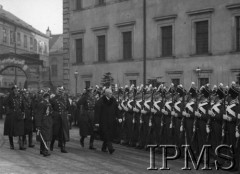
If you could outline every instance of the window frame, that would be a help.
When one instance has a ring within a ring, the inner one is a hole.
[[[74,52],[75,56],[75,63],[78,64],[82,64],[83,62],[83,38],[76,38],[75,40],[74,38],[75,45],[74,43],[75,47],[75,54]],[[81,57],[80,62],[77,56],[77,40],[81,40]]]
[[[210,40],[209,36],[210,38],[209,33],[209,20],[198,20],[200,21],[196,21],[194,22],[194,26],[195,34],[194,32],[195,47],[195,54],[198,55],[202,55],[209,54],[209,38]],[[197,33],[198,35],[197,30],[198,30],[197,28],[197,24],[201,23],[199,22],[207,22],[207,40],[208,44],[207,51],[205,52],[199,52],[197,48],[198,48],[198,44],[200,44],[196,41],[198,41],[197,38]]]
[[[3,34],[3,38],[2,42],[6,44],[8,43],[8,33],[6,28],[4,26],[2,29]]]
[[[160,41],[160,48],[159,48],[161,51],[161,55],[159,56],[164,57],[172,57],[173,55],[173,44],[174,46],[173,41],[173,25],[162,25],[160,28],[161,32],[160,35],[160,39],[159,37]],[[165,54],[164,56],[163,44],[163,40],[164,42],[163,37],[163,28],[165,28],[166,27],[171,27],[171,31],[172,29],[171,34],[171,54],[167,55],[169,54]]]
[[[28,39],[26,34],[24,34],[24,45],[23,43],[24,47],[24,48],[28,48]]]
[[[83,6],[82,2],[83,4],[82,0],[75,0],[75,10],[82,10],[82,4]]]

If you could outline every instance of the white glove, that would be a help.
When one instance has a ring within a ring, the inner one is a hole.
[[[240,135],[238,131],[235,133],[236,138],[239,138]]]
[[[152,122],[149,122],[149,127],[151,127],[152,126]]]
[[[238,119],[240,119],[240,114],[238,114]]]
[[[122,110],[122,107],[120,106],[117,107],[119,108],[117,109]]]
[[[171,122],[169,128],[171,129],[173,126]]]
[[[181,133],[183,130],[183,126],[181,124],[180,131]]]
[[[187,114],[185,110],[184,112],[183,110],[182,115],[186,117]]]
[[[206,128],[206,132],[209,133],[210,131],[209,125],[207,125]]]
[[[175,116],[176,112],[175,111],[171,111],[171,115],[174,116]]]
[[[201,114],[197,111],[195,111],[195,116],[200,117],[201,117]]]
[[[212,110],[208,110],[208,114],[213,117],[215,116],[215,115]]]
[[[119,123],[123,122],[122,121],[122,119],[118,119]]]
[[[224,120],[228,120],[228,116],[225,114],[223,114],[223,118]]]
[[[132,123],[135,124],[135,119],[134,120],[133,118]]]
[[[141,118],[140,120],[140,124],[144,123],[143,122]]]

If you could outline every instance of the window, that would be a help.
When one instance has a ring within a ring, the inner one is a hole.
[[[57,77],[57,65],[51,65],[51,70],[52,70],[51,72],[52,74],[51,73],[52,77]]]
[[[38,43],[38,53],[42,54],[43,49],[42,46],[42,42],[40,40]]]
[[[123,59],[126,60],[132,59],[132,32],[130,31],[126,31],[128,32],[122,32],[123,40]]]
[[[34,39],[34,51],[37,51],[37,41],[38,40]]]
[[[44,43],[44,52],[46,55],[48,51],[47,47],[47,43]]]
[[[173,86],[176,86],[180,84],[180,79],[179,78],[175,78],[171,80],[173,81],[171,82],[175,85]]]
[[[17,35],[17,45],[20,46],[21,46],[21,33],[18,32]]]
[[[82,63],[83,61],[83,52],[82,48],[83,46],[83,42],[82,37],[81,39],[77,39],[75,40],[76,48],[76,63]]]
[[[34,38],[30,37],[30,50],[33,50],[33,39]]]
[[[209,83],[209,78],[199,78],[199,82],[200,86],[198,87],[200,87]]]
[[[129,83],[130,81],[130,86],[133,85],[136,87],[136,83],[137,85],[136,80],[130,80]]]
[[[161,27],[162,32],[161,36],[162,38],[161,37],[162,42],[161,47],[162,45],[162,56],[172,56],[172,26],[163,26],[165,27]]]
[[[208,21],[198,21],[200,22],[195,22],[196,30],[195,32],[196,36],[196,54],[204,54],[208,53],[208,45],[209,47],[208,42]]]
[[[10,43],[12,46],[15,42],[15,35],[14,31],[10,30]]]
[[[236,19],[236,50],[239,51],[240,51],[240,16],[237,16]]]
[[[3,43],[7,43],[7,31],[4,27],[3,30]]]
[[[100,35],[102,36],[97,36],[98,48],[98,61],[101,62],[105,61],[106,59],[105,60],[106,53],[105,49],[106,51],[105,40],[105,35]]]
[[[27,48],[28,44],[27,46],[27,37],[28,36],[24,35],[24,48]]]
[[[82,0],[76,0],[76,10],[81,10],[82,8]]]
[[[85,87],[87,90],[90,86],[90,81],[85,81]]]

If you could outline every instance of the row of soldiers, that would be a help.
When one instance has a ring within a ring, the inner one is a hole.
[[[27,142],[26,141],[28,135],[28,145],[30,148],[34,147],[33,142],[33,132],[37,132],[37,140],[40,141],[40,153],[44,156],[49,156],[49,145],[51,150],[53,150],[55,140],[58,140],[58,144],[61,149],[61,153],[67,153],[65,146],[66,142],[69,141],[69,128],[68,115],[70,107],[69,100],[65,92],[63,87],[58,87],[55,95],[48,90],[40,90],[37,96],[31,96],[28,90],[20,90],[16,85],[13,86],[9,95],[4,102],[4,106],[6,110],[6,116],[4,124],[4,135],[9,136],[10,149],[14,149],[13,137],[18,137],[19,149],[25,151]]]
[[[234,81],[230,87],[220,84],[211,88],[209,84],[203,86],[198,90],[194,82],[193,81],[188,91],[181,85],[176,86],[172,84],[168,88],[161,84],[158,88],[155,88],[150,85],[146,87],[134,87],[134,86],[122,88],[116,88],[115,93],[115,98],[117,99],[119,111],[123,121],[119,127],[119,139],[121,140],[121,144],[134,147],[141,149],[146,148],[149,144],[168,145],[175,145],[181,148],[181,145],[190,145],[195,155],[199,157],[203,145],[208,144],[212,145],[213,150],[214,149],[222,144],[232,145],[236,162],[235,169],[238,168],[239,160],[239,136],[240,120],[239,95],[240,93],[239,88]],[[217,157],[212,154],[211,156],[214,160]]]

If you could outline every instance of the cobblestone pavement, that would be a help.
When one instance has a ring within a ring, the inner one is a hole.
[[[174,173],[209,173],[213,174],[230,173],[228,172],[218,171],[214,170],[210,171],[193,170],[189,171],[183,171],[180,169],[184,166],[183,159],[171,161],[168,164],[171,170],[167,171],[148,171],[149,163],[149,152],[114,144],[116,151],[111,155],[100,151],[101,145],[101,141],[95,141],[95,145],[98,149],[94,151],[88,149],[89,138],[85,139],[85,148],[80,147],[79,142],[79,133],[76,127],[70,130],[71,140],[66,146],[69,153],[65,154],[61,153],[59,149],[56,146],[50,157],[44,157],[39,154],[39,143],[35,142],[35,148],[29,148],[25,151],[18,150],[17,142],[17,138],[14,138],[15,150],[10,150],[9,145],[8,138],[3,136],[3,121],[0,121],[0,174],[10,173],[13,174],[59,174],[63,173],[70,174],[110,174],[129,174],[138,173],[136,174],[155,173],[171,174]],[[161,168],[161,158],[160,154],[156,154],[156,167]]]

